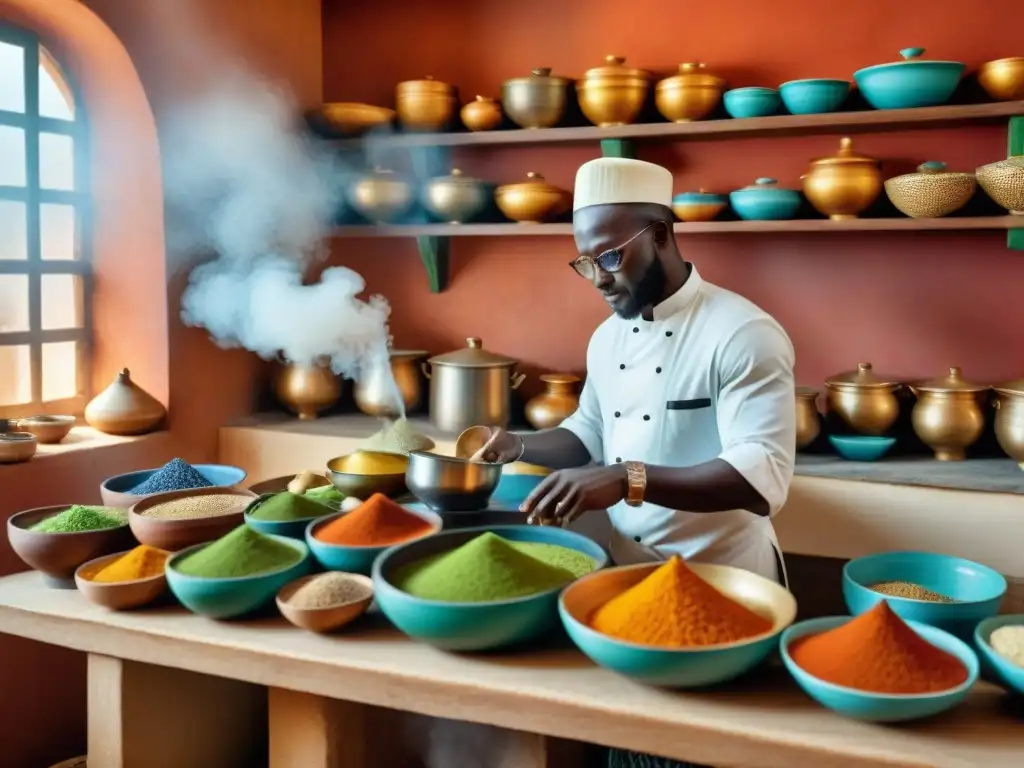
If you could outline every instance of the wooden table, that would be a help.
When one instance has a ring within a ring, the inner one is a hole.
[[[573,740],[628,748],[706,764],[736,768],[809,768],[874,766],[984,768],[1024,765],[1024,717],[999,689],[981,682],[961,708],[926,723],[891,728],[848,721],[819,707],[797,690],[781,669],[766,670],[710,693],[674,693],[646,687],[597,668],[570,647],[485,655],[453,655],[411,642],[372,616],[336,637],[315,636],[292,627],[279,618],[220,623],[188,614],[175,606],[115,614],[90,605],[76,591],[49,589],[36,572],[0,578],[0,631],[89,653],[89,768],[149,768],[239,765],[244,749],[253,750],[254,728],[268,729],[271,768],[355,768],[404,765],[390,753],[411,733],[394,722],[396,711],[491,726],[486,738],[500,757],[481,764],[506,768],[570,768]],[[482,736],[449,730],[448,743],[465,751]],[[475,765],[468,759],[450,760],[440,765]],[[445,739],[430,731],[434,749]]]

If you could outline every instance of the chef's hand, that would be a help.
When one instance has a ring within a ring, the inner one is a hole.
[[[611,508],[625,497],[627,472],[621,463],[608,466],[586,467],[557,471],[549,475],[537,486],[519,508],[529,516],[527,522],[531,524],[566,526],[582,513],[590,510]]]
[[[470,460],[492,463],[506,463],[515,461],[522,455],[524,446],[522,438],[499,427],[493,427],[491,431],[491,435],[483,447],[473,454]]]

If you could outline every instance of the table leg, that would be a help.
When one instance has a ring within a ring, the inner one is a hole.
[[[266,753],[266,696],[264,687],[181,670],[90,654],[88,658],[88,759],[90,768],[179,768],[183,766],[241,766],[261,763]]]

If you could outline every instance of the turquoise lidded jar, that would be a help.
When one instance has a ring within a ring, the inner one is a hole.
[[[802,200],[800,192],[790,189],[779,188],[775,179],[764,177],[757,179],[754,184],[729,193],[729,203],[742,220],[786,220],[794,218],[800,207]]]
[[[854,79],[867,102],[876,109],[900,109],[943,105],[949,101],[956,89],[964,72],[965,64],[960,62],[923,60],[919,58],[926,50],[922,48],[907,48],[899,51],[904,60],[866,67],[854,73]]]

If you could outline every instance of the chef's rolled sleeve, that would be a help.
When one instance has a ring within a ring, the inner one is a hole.
[[[783,329],[769,317],[745,322],[721,349],[718,359],[720,390],[717,403],[717,419],[722,449],[719,457],[735,468],[767,502],[772,516],[785,504],[794,470],[796,431],[795,383],[793,371],[795,356],[791,342]]]
[[[572,432],[583,444],[594,462],[600,463],[604,461],[603,450],[602,421],[597,394],[590,376],[588,376],[581,393],[578,409],[561,423],[560,427]]]

